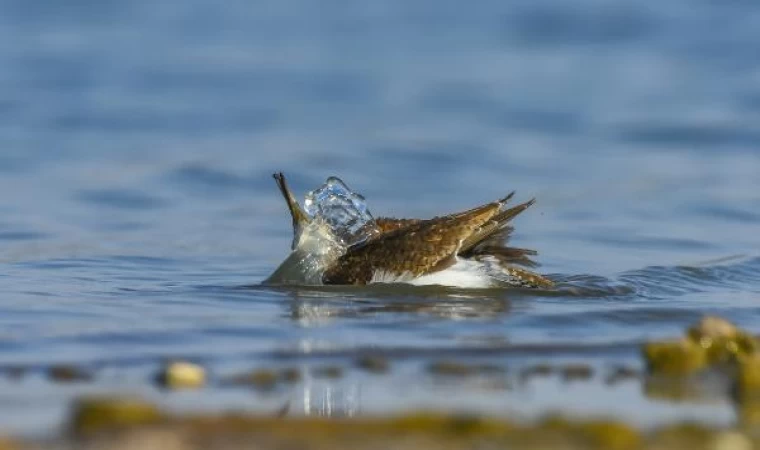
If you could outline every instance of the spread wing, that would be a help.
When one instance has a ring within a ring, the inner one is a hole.
[[[405,219],[377,219],[382,230],[389,230],[378,237],[350,249],[332,266],[323,274],[323,283],[328,284],[366,284],[379,274],[388,277],[416,277],[443,269],[454,263],[457,254],[464,242],[497,215],[508,198],[459,213],[427,220]]]

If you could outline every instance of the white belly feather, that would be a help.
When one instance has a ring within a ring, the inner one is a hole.
[[[487,266],[481,262],[457,258],[456,262],[451,266],[445,269],[431,274],[425,275],[415,278],[411,273],[407,272],[401,274],[397,274],[382,270],[378,270],[374,272],[370,283],[402,283],[419,286],[430,285],[436,285],[466,288],[486,288],[494,285],[494,279],[487,274]]]

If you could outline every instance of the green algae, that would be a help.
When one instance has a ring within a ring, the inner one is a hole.
[[[655,374],[676,375],[683,375],[695,372],[706,367],[708,362],[707,355],[704,348],[687,339],[682,339],[675,341],[653,342],[644,345],[643,352],[648,371]]]
[[[756,435],[739,430],[715,428],[693,424],[670,425],[648,432],[642,432],[624,423],[613,420],[576,419],[555,416],[530,424],[490,417],[421,412],[389,417],[367,417],[336,419],[313,417],[282,418],[274,415],[218,414],[166,414],[150,403],[130,398],[90,398],[77,402],[73,409],[69,427],[70,435],[76,438],[74,446],[105,449],[128,448],[164,448],[167,443],[179,450],[198,448],[221,450],[234,450],[253,447],[263,449],[300,448],[305,450],[384,448],[423,450],[469,448],[501,448],[522,449],[545,448],[575,450],[699,449],[744,450],[760,444]],[[0,450],[15,448],[33,448],[24,444],[4,444],[0,439]],[[36,444],[34,448],[61,448],[62,441],[57,441],[48,446]]]
[[[164,420],[165,416],[155,405],[138,399],[110,397],[102,397],[98,398],[89,398],[78,401],[73,409],[70,425],[70,430],[76,435],[83,435],[116,428],[133,427],[159,423]]]
[[[711,367],[733,365],[740,365],[745,360],[755,355],[760,347],[756,338],[722,318],[711,316],[707,316],[687,330],[684,337],[678,340],[651,342],[644,345],[643,350],[643,355],[650,373],[666,375],[681,375],[693,373]]]

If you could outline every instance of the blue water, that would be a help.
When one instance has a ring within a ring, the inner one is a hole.
[[[0,368],[26,367],[24,378],[0,377],[0,431],[46,433],[61,425],[70,401],[83,394],[111,392],[140,395],[177,409],[274,411],[289,402],[292,414],[355,415],[420,409],[465,410],[529,418],[556,411],[578,416],[612,415],[646,426],[684,418],[730,424],[735,418],[730,402],[722,397],[703,403],[674,403],[645,396],[637,381],[609,387],[600,381],[615,363],[641,367],[637,346],[648,339],[675,336],[705,313],[718,313],[760,334],[760,11],[753,2],[696,0],[607,2],[595,0],[485,1],[470,5],[429,0],[370,2],[312,1],[76,1],[57,3],[0,0]],[[517,199],[538,198],[538,204],[516,220],[515,245],[539,250],[540,271],[560,280],[559,292],[338,289],[274,289],[257,286],[286,257],[291,237],[289,218],[270,173],[283,170],[300,197],[335,174],[365,196],[375,216],[427,217],[473,207],[517,190]],[[502,364],[512,373],[533,362],[584,362],[593,365],[597,382],[568,384],[548,379],[508,388],[474,380],[440,384],[424,368],[439,358]],[[166,358],[189,358],[205,365],[212,377],[208,387],[196,392],[166,393],[153,387],[152,376]],[[224,387],[218,380],[243,370],[273,366],[299,367],[306,376],[300,383],[268,393]],[[47,381],[45,370],[55,363],[78,364],[95,372],[94,382],[62,385]],[[353,360],[367,352],[389,357],[391,372],[376,376],[354,368]],[[344,378],[328,381],[310,376],[310,370],[326,363],[345,367]]]

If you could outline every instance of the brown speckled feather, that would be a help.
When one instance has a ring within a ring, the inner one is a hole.
[[[422,220],[418,219],[400,219],[384,217],[376,218],[375,222],[381,233],[382,234],[402,228],[406,227],[406,226],[418,223]]]
[[[506,199],[491,203],[460,213],[427,220],[420,220],[387,232],[359,246],[351,248],[343,255],[323,274],[323,283],[328,284],[368,284],[377,270],[396,275],[408,274],[415,277],[431,273],[444,268],[453,261],[463,242],[490,220],[498,214]],[[390,227],[387,222],[380,228]]]

